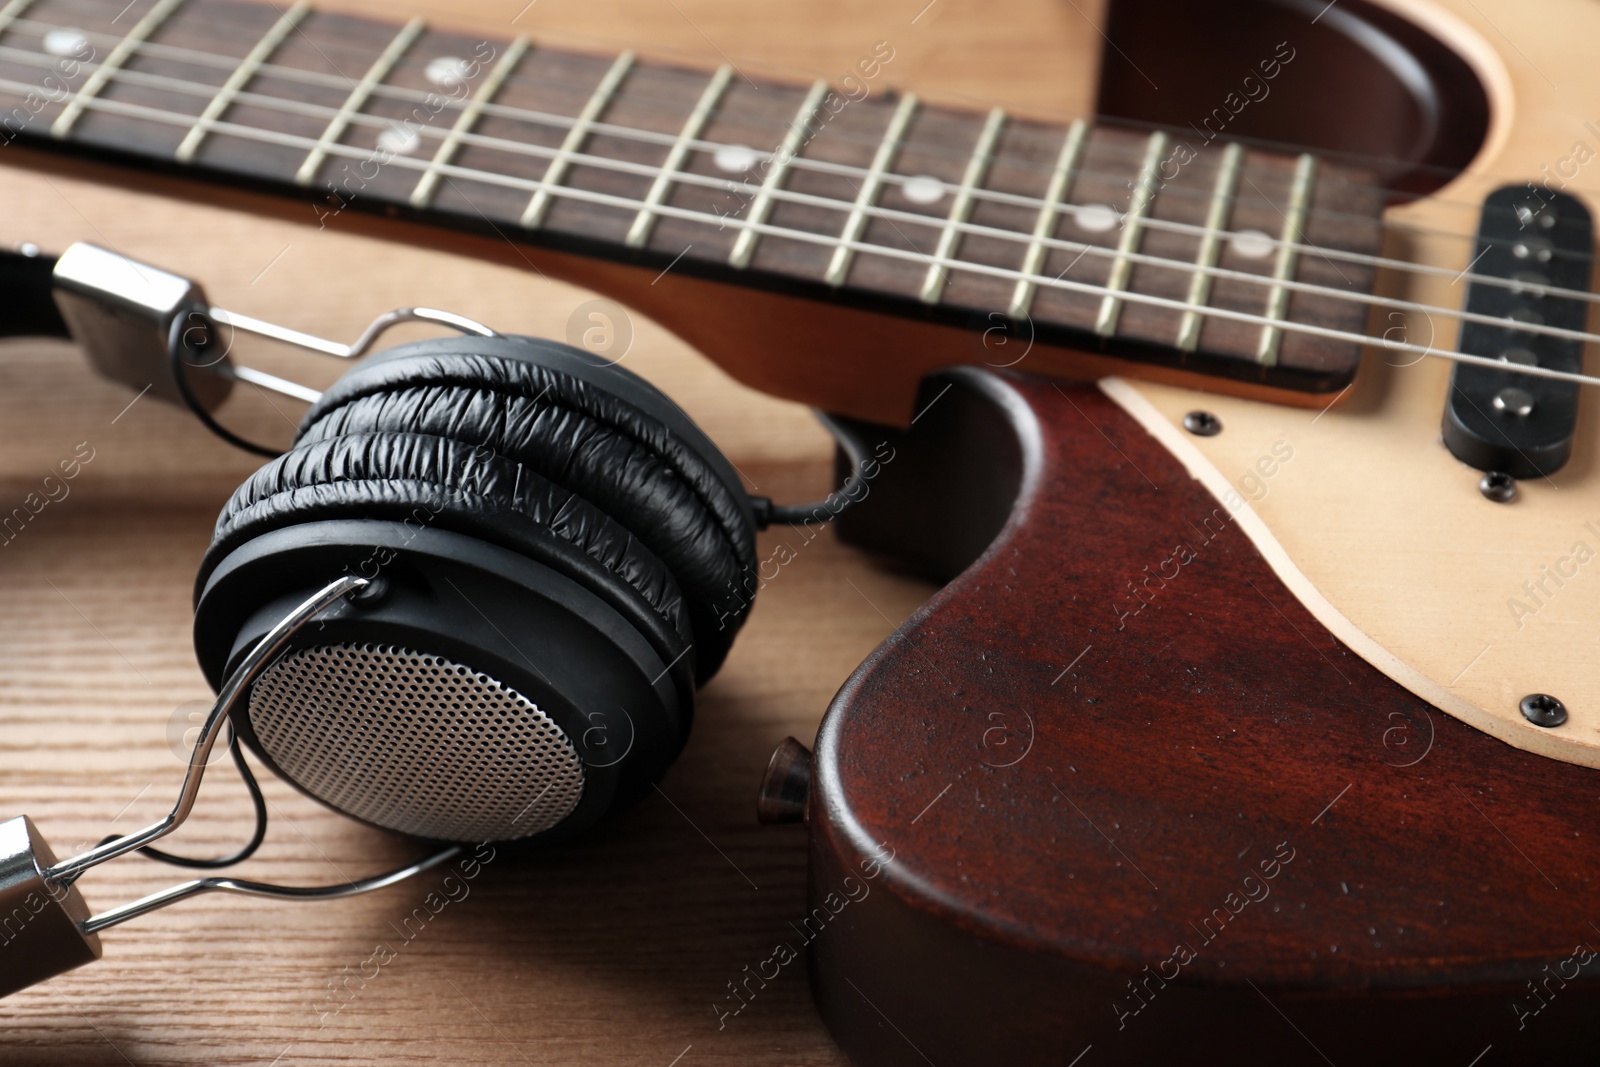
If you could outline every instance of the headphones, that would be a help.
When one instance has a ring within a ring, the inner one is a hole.
[[[576,347],[504,334],[450,313],[408,308],[382,317],[346,347],[210,306],[194,282],[81,243],[53,261],[28,248],[0,260],[0,283],[26,295],[0,334],[50,333],[78,340],[100,372],[183,405],[230,442],[273,457],[236,490],[221,511],[195,581],[194,645],[201,670],[219,695],[193,753],[179,803],[163,822],[58,862],[26,816],[0,825],[0,914],[27,918],[0,946],[0,996],[99,957],[98,931],[198,892],[224,890],[303,899],[363,893],[425,870],[477,842],[524,848],[572,838],[647,793],[686,743],[696,690],[722,666],[758,589],[755,532],[769,524],[828,520],[865,495],[863,449],[844,427],[824,418],[855,467],[843,489],[818,504],[786,508],[746,493],[733,466],[685,413],[640,376]],[[274,773],[334,811],[440,848],[420,863],[364,882],[309,889],[205,877],[93,918],[73,883],[87,868],[135,850],[187,866],[215,868],[245,859],[264,835],[264,811],[239,742]],[[256,841],[239,854],[213,861],[173,857],[149,847],[186,818],[224,725],[236,763],[258,800]],[[454,328],[460,335],[401,344],[360,361],[323,394],[232,364],[217,338],[227,326],[337,356],[360,356],[389,325],[423,320]],[[216,422],[211,412],[240,380],[312,401],[289,450],[280,454],[242,440]]]

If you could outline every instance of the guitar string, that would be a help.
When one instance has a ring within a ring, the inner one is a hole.
[[[185,62],[232,71],[239,61],[231,57],[145,40],[134,49],[152,55],[168,55]],[[256,72],[306,84],[319,84],[347,91],[352,81],[346,76],[269,63],[259,65]],[[18,17],[8,24],[11,28],[37,30],[41,35],[52,30],[67,29],[114,45],[122,41],[122,37]],[[483,112],[489,114],[503,113],[508,117],[534,116],[540,121],[570,124],[574,119],[489,102]],[[1010,132],[1033,141],[1054,153],[1063,131],[1037,129],[1014,125]],[[612,95],[613,102],[624,102],[664,111],[673,106],[654,94],[630,94],[624,86]],[[318,53],[344,55],[363,67],[371,58],[371,50],[329,41],[326,48],[316,45]],[[382,84],[374,88],[374,94],[421,102],[427,92]],[[740,116],[739,121],[766,127],[780,133],[787,129],[787,121],[760,116]],[[514,79],[524,85],[548,86],[563,92],[572,90],[568,83],[523,75]],[[965,161],[966,152],[944,145],[917,146],[919,150]],[[876,147],[877,139],[847,131],[836,131],[835,138],[858,143],[869,149]],[[1358,153],[1328,153],[1378,166],[1389,166],[1394,161]],[[1452,177],[1457,169],[1415,163],[1411,169]],[[1006,159],[1006,163],[1048,172],[1050,164],[1044,161]],[[1110,145],[1116,153],[1136,158],[1144,151],[1141,145]],[[1266,151],[1297,152],[1296,146],[1257,141]],[[1383,186],[1363,185],[1359,187],[1385,193],[1392,191]],[[626,127],[615,128],[622,134],[645,132]],[[1476,206],[1460,202],[1448,202],[1471,210]],[[671,144],[675,137],[662,134],[664,144]],[[1458,236],[1449,231],[1437,231],[1446,236]],[[674,107],[673,119],[680,116]],[[1201,196],[1199,191],[1183,190]]]
[[[1289,280],[1279,281],[1270,276],[1130,251],[1123,258],[1155,268],[1205,274],[1257,286],[1283,288],[1357,303],[1442,316],[1500,326],[1504,320],[1466,311]],[[862,209],[869,216],[921,226],[935,226],[1018,244],[1031,242],[1030,234],[937,216],[873,205]],[[338,114],[340,109],[243,90],[233,95],[236,101],[325,119]],[[458,141],[519,155],[544,158],[556,156],[558,149],[467,132],[456,134]],[[130,84],[149,85],[197,95],[211,96],[216,88],[166,76],[123,70],[112,75]],[[574,161],[602,169],[655,177],[658,167],[579,152],[571,154]],[[1558,295],[1600,303],[1600,296],[1531,282],[1483,276],[1482,280],[1543,296]],[[672,178],[678,184],[754,192],[751,184],[678,170]],[[837,210],[849,210],[850,202],[780,188],[770,191],[773,198]],[[1119,254],[1113,248],[1060,238],[1043,238],[1040,243],[1047,248],[1114,258]],[[1238,233],[1160,219],[1144,219],[1144,225],[1194,235],[1216,234],[1237,238]],[[1512,329],[1585,341],[1592,335],[1525,322]],[[1335,258],[1365,255],[1316,245],[1296,243],[1296,248]],[[387,128],[391,120],[359,113],[348,118],[353,124]],[[0,55],[16,55],[22,62],[50,62],[48,58],[0,45]],[[1422,266],[1380,257],[1363,257],[1377,265],[1406,269]],[[1066,203],[1059,206],[1063,214],[1073,215],[1085,206]],[[441,138],[449,135],[443,129],[424,128],[421,133]],[[1267,235],[1248,234],[1251,240],[1267,245]]]
[[[1082,253],[1097,259],[1126,259],[1134,264],[1230,280],[1264,288],[1279,288],[1366,306],[1442,315],[1457,320],[1575,341],[1595,340],[1595,335],[1541,323],[1521,323],[1508,327],[1506,318],[1412,301],[1266,275],[1134,251],[1122,253],[1110,246],[1052,237],[1040,239],[1040,246],[1070,253]],[[968,221],[958,221],[879,206],[866,211],[870,216],[913,226],[937,226],[966,235],[975,235],[1021,246],[1033,241],[1031,235]],[[457,134],[460,142],[552,159],[561,152],[558,147],[532,146],[480,134]],[[658,167],[573,151],[574,162],[652,179]],[[338,109],[240,91],[234,101],[265,106],[269,101],[285,104],[300,113],[331,117]],[[839,211],[850,211],[850,203],[786,189],[768,191],[771,198]],[[729,183],[714,176],[683,171],[674,175],[675,183],[720,189]],[[131,72],[130,83],[137,85],[164,85],[177,79]],[[387,120],[371,115],[353,115],[352,122],[368,126],[387,126]],[[745,194],[756,195],[759,187],[736,181]]]
[[[1122,289],[1115,294],[1125,302],[1185,312],[1299,334],[1487,367],[1501,372],[1573,382],[1583,385],[1600,385],[1600,377],[1478,356],[1301,322],[1293,322],[1225,308],[1204,306]],[[714,218],[721,225],[832,248],[843,245],[859,253],[914,262],[920,266],[941,265],[953,270],[1001,278],[1008,281],[1029,280],[1040,286],[1102,297],[1111,292],[1103,286],[939,256],[857,241],[848,241],[768,223],[720,216],[660,203],[651,206],[657,214],[709,225]],[[637,211],[645,201],[566,186],[547,186],[542,181],[397,156],[390,162],[404,170],[427,171],[430,167],[441,174],[528,191],[546,189],[551,196]],[[84,100],[84,108],[166,123],[188,125],[192,116],[101,98]],[[321,143],[314,139],[220,121],[213,128],[252,141],[308,149]],[[370,157],[370,151],[348,145],[323,145],[330,155],[359,159]],[[0,89],[15,85],[0,78]]]
[[[1429,234],[1453,240],[1469,240],[1471,235],[1404,222],[1394,222],[1313,207],[1312,217],[1350,220],[1365,225],[1378,224],[1382,230]],[[230,70],[237,64],[229,58],[149,41],[140,43],[134,51],[167,56],[186,62]],[[576,118],[489,102],[480,107],[480,113],[562,128],[572,126]],[[258,73],[294,82],[349,89],[349,78],[267,63],[258,67]],[[591,132],[669,146],[676,142],[675,135],[597,122],[589,124]],[[385,84],[374,87],[372,95],[423,103],[428,92]],[[804,169],[834,171],[860,177],[865,169],[796,157],[789,165]],[[656,95],[629,94],[624,87],[613,94],[612,100],[663,110],[667,107]],[[945,157],[962,164],[969,154],[946,145],[918,145],[916,150]],[[724,147],[757,151],[743,145],[692,140],[687,143],[692,150],[713,152]],[[1048,162],[1005,158],[1004,163],[1040,173],[1050,170]],[[1024,133],[1050,148],[1057,147],[1060,133],[1022,129]],[[869,149],[878,144],[875,139],[835,129],[833,138],[858,143]],[[733,120],[776,129],[787,129],[783,122],[755,116],[742,116]],[[1203,200],[1209,195],[1206,191],[1178,186],[1167,191],[1184,199]],[[1142,146],[1113,144],[1106,146],[1117,155],[1135,159],[1142,153]],[[524,84],[547,85],[564,92],[572,90],[564,83],[524,77],[515,79]],[[20,18],[11,26],[47,30],[67,28]],[[1125,175],[1083,170],[1079,175],[1113,181],[1125,179]],[[1393,162],[1351,153],[1339,153],[1346,160],[1364,160],[1380,166]],[[1477,211],[1480,206],[1434,197],[1432,202]],[[1351,182],[1353,187],[1387,195],[1393,192],[1387,187]],[[884,174],[885,182],[902,185],[917,175]],[[78,33],[112,43],[122,40],[116,36],[74,29]],[[974,189],[974,198],[991,199],[995,191]],[[1447,168],[1421,168],[1448,176],[1458,173]],[[189,91],[215,90],[201,82]],[[1293,146],[1274,146],[1270,150],[1293,151]],[[353,50],[335,45],[330,49],[337,53]],[[466,101],[451,101],[451,107],[465,107]],[[1035,210],[1042,206],[1041,200],[1020,198],[1032,200]]]
[[[1430,315],[1436,313],[1453,319],[1582,342],[1600,337],[1577,330],[1537,323],[1510,323],[1501,317],[1305,282],[1138,252],[1119,252],[1117,248],[1061,238],[1040,238],[1041,247],[1103,259],[1124,259],[1135,264],[1234,281],[1265,289],[1279,288],[1370,306]],[[878,206],[862,206],[863,215],[918,226],[934,226],[1023,246],[1034,240],[1031,235],[1016,231]],[[458,133],[460,142],[550,159],[561,153],[558,147],[527,145],[490,136]],[[282,105],[285,110],[326,118],[339,113],[335,108],[240,91],[233,98],[236,102],[263,106]],[[577,152],[568,154],[573,162],[653,178],[660,168]],[[770,192],[775,199],[840,211],[851,211],[853,203],[779,188]],[[674,172],[674,183],[720,189],[728,184],[725,179],[688,172]],[[187,85],[180,79],[127,71],[127,83],[169,87]],[[390,121],[376,116],[350,115],[351,123],[385,129]],[[753,195],[758,189],[747,183],[735,183],[746,194]],[[0,56],[11,51],[0,45]]]
[[[1332,211],[1322,208],[1312,208],[1309,217],[1351,220],[1362,225],[1377,225],[1381,232],[1404,232],[1430,235],[1452,240],[1471,240],[1471,234]],[[187,62],[230,70],[237,64],[232,59],[180,47],[144,41],[136,50],[156,54],[168,54]],[[259,68],[259,72],[292,81],[348,88],[348,78],[268,63]],[[576,122],[573,118],[489,103],[480,109],[483,114],[496,114],[531,123],[567,127]],[[596,122],[590,125],[592,132],[669,145],[676,141],[673,135]],[[789,163],[797,168],[838,172],[860,178],[866,171],[860,168],[797,157]],[[1035,212],[1045,205],[1038,199],[976,188],[974,198],[1031,206]],[[428,93],[397,86],[378,85],[373,94],[418,102],[426,100]],[[1272,248],[1286,243],[1324,256],[1338,258],[1332,250],[1290,242],[1263,233],[1251,235],[1252,240]],[[1210,195],[1203,191],[1177,186],[1165,190],[1166,195],[1202,201]],[[756,151],[745,146],[690,140],[692,150],[713,152],[723,148],[738,148]],[[664,107],[654,96],[644,97],[630,95],[624,90],[615,94],[615,99],[632,101],[650,107]],[[918,150],[965,160],[966,154],[945,146],[918,146]],[[13,20],[12,26],[47,30],[68,28],[21,18]],[[1048,164],[1007,158],[1004,163],[1038,171],[1047,170]],[[1481,206],[1434,197],[1431,202],[1477,211]],[[903,185],[918,176],[891,174],[882,176],[887,183]],[[1142,151],[1138,146],[1110,145],[1118,155],[1131,155]],[[1114,180],[1123,176],[1083,170],[1079,176]],[[121,41],[115,36],[74,29],[77,33],[111,42]],[[564,91],[570,88],[564,84],[523,77],[520,81],[553,86]],[[1352,182],[1351,186],[1389,194],[1388,188]],[[195,82],[188,92],[214,92],[216,88]],[[1066,205],[1065,209],[1098,207],[1115,211],[1109,204]],[[1053,143],[1054,134],[1027,130],[1032,135]],[[1395,269],[1405,270],[1413,266],[1403,261],[1393,261],[1390,265]],[[846,135],[843,139],[875,144],[873,140]],[[1555,255],[1565,259],[1572,254],[1557,249]],[[466,101],[451,101],[452,107],[465,107]],[[1441,174],[1455,173],[1445,168],[1431,168]],[[333,51],[338,52],[350,50],[334,44]],[[745,120],[757,123],[767,120],[752,118]],[[1364,157],[1343,153],[1347,159]],[[1271,207],[1273,203],[1263,195],[1262,200]],[[1249,197],[1240,197],[1239,202],[1249,202]],[[1505,243],[1504,239],[1494,239],[1494,243]],[[1388,161],[1372,160],[1381,165]]]
[[[1472,320],[1472,315],[1440,307],[1429,307],[1409,301],[1395,301],[1385,298],[1369,298],[1334,288],[1326,288],[1291,282],[1284,286],[1293,290],[1311,291],[1314,293],[1319,290],[1337,299],[1354,299],[1354,301],[1381,306],[1397,307],[1397,309],[1430,311],[1435,310],[1441,314]],[[1227,272],[1223,270],[1200,267],[1185,262],[1145,255],[1143,259],[1159,269],[1188,270],[1205,270],[1221,277],[1233,277],[1255,285],[1270,285],[1270,281],[1263,275],[1257,275],[1250,272]],[[463,139],[470,142],[475,141],[512,152],[537,155],[547,154],[547,150],[538,149],[538,146],[524,146],[515,142],[500,141],[492,138],[484,138],[468,133]],[[160,75],[141,75],[148,80],[159,80],[169,86],[175,86],[182,91],[197,91],[204,94],[213,93],[214,87],[185,82],[179,78],[160,78]],[[917,213],[896,213],[892,210],[874,210],[882,218],[900,218],[912,224],[922,224],[927,227],[938,222],[935,216],[923,216]],[[1058,240],[1046,240],[1046,245],[1064,248],[1081,248],[1085,253],[1110,254],[1108,250],[1102,250],[1102,246],[1088,245],[1072,242],[1058,242]],[[240,95],[240,99],[249,98],[254,102],[278,104],[288,104],[292,110],[302,106],[300,101],[285,101],[260,94],[246,93]],[[1565,293],[1565,291],[1525,282],[1515,282],[1509,284],[1526,291],[1535,291],[1540,294]],[[610,166],[615,170],[620,166],[626,170],[626,163],[604,157],[586,157],[586,161],[599,166]],[[1013,242],[1019,242],[1023,237],[1010,230],[999,230],[989,229],[985,234]],[[679,177],[687,180],[685,184],[719,184],[718,179],[686,173]],[[1330,253],[1337,257],[1343,251],[1311,245],[1304,245],[1306,249],[1327,257]],[[354,119],[369,125],[384,125],[384,119],[357,115]],[[811,197],[809,202],[818,203],[829,208],[838,208],[837,203],[831,202],[827,198]],[[307,104],[303,109],[311,109],[322,114],[339,114],[337,109],[325,109]],[[217,62],[223,66],[232,66],[229,61],[205,54],[206,61]],[[787,194],[782,190],[776,190],[775,198],[786,198],[797,201],[797,195]],[[1412,269],[1417,265],[1402,261],[1394,261],[1394,265],[1401,269]],[[965,226],[956,221],[954,225],[956,230],[969,229],[984,232],[976,227]],[[1209,232],[1201,227],[1190,227],[1185,224],[1175,224],[1178,228]],[[159,46],[165,50],[186,54],[188,50],[179,50],[170,46]],[[1499,320],[1489,317],[1483,317],[1479,319],[1494,325],[1499,325]],[[1068,213],[1072,213],[1076,205],[1061,205]],[[1545,328],[1559,337],[1564,334],[1555,328]],[[32,55],[16,50],[28,59],[35,59]],[[437,133],[437,136],[443,136],[442,131],[427,130],[427,133]],[[1493,278],[1493,282],[1507,283],[1501,278]],[[324,75],[330,78],[331,82],[338,83],[338,78],[331,78],[331,75]],[[1590,294],[1573,294],[1588,299]],[[1573,331],[1565,331],[1565,336],[1573,336]],[[125,72],[138,78],[138,72]],[[284,70],[297,70],[289,67],[279,67]],[[654,171],[647,166],[643,166],[643,170]],[[1541,333],[1541,330],[1531,330],[1530,333]],[[1461,235],[1450,234],[1450,237],[1461,237]],[[725,182],[732,187],[734,182]],[[1166,222],[1156,219],[1151,222]],[[1362,219],[1363,222],[1370,222],[1370,219]],[[1033,206],[1041,202],[1031,202]],[[744,186],[748,191],[750,186]]]
[[[135,109],[148,115],[157,115],[159,120],[180,125],[190,122],[190,118],[177,112],[160,112],[156,109],[146,109],[146,107],[130,106],[119,106],[123,109]],[[1165,259],[1157,259],[1157,266],[1164,267],[1168,269],[1194,269],[1194,264],[1180,261],[1165,261]],[[483,181],[491,178],[491,174],[484,171],[471,171],[464,168],[449,168],[469,178],[477,178]],[[237,126],[237,123],[224,123],[230,131],[239,131],[246,134],[258,134],[255,139],[263,139],[259,135],[263,131],[255,131],[247,126]],[[721,218],[713,214],[699,213],[690,213],[690,218],[703,222],[709,222],[709,218]],[[819,242],[837,246],[838,242],[832,238],[828,238],[823,235],[814,235],[806,234],[806,237],[816,238]],[[417,170],[426,166],[416,160],[396,160],[404,165]],[[352,149],[348,146],[340,146],[347,150],[340,154],[358,158],[364,154],[357,149]],[[528,181],[528,179],[516,179],[511,183],[527,187],[539,187],[538,182]],[[1355,296],[1346,291],[1338,290],[1329,290],[1325,292],[1337,296]],[[798,230],[781,230],[781,234],[790,237],[795,237],[799,234]],[[883,246],[872,245],[865,245],[866,250],[883,252]],[[103,101],[108,107],[104,107],[100,110],[117,110],[117,107],[109,107],[118,102],[110,101]],[[952,261],[952,266],[965,267],[969,265],[962,261]],[[1501,321],[1490,318],[1489,322],[1493,325],[1505,326]],[[290,137],[290,142],[310,142],[306,139]],[[1099,246],[1083,246],[1085,251],[1098,250]],[[1017,272],[1011,272],[1011,277],[1030,277]],[[1591,334],[1575,334],[1580,339],[1589,339]],[[1427,314],[1430,310],[1423,306],[1413,306]],[[1450,309],[1434,309],[1446,314],[1453,314]],[[1002,230],[1001,234],[1007,237],[1013,237],[1008,230]],[[1252,280],[1259,280],[1259,275],[1245,275]],[[923,221],[926,216],[911,216],[918,221]],[[923,261],[933,263],[933,259],[923,256]],[[1261,317],[1261,322],[1277,322],[1277,320],[1267,320]],[[922,253],[912,253],[912,256],[922,256]],[[271,138],[281,142],[283,138]],[[506,182],[496,182],[496,184],[506,184]],[[1517,330],[1514,325],[1511,330]],[[1394,348],[1391,341],[1389,346]],[[828,202],[830,206],[836,206]],[[1306,333],[1305,329],[1300,333]]]
[[[1313,207],[1309,217],[1351,221],[1363,225],[1376,225],[1384,232],[1404,232],[1421,234],[1468,242],[1474,235],[1406,222],[1397,222]],[[144,41],[135,50],[153,55],[168,55],[186,62],[231,70],[237,63],[229,58],[185,48]],[[534,124],[565,128],[572,126],[577,119],[491,102],[483,104],[480,112]],[[258,68],[258,73],[302,84],[318,84],[347,90],[350,81],[339,76],[267,63]],[[592,133],[669,146],[676,142],[675,135],[594,121],[589,127]],[[789,166],[861,178],[866,169],[798,156],[789,162]],[[974,189],[973,198],[1028,207],[1036,211],[1045,205],[1038,198],[1002,193],[996,190]],[[384,84],[374,87],[373,95],[418,103],[426,101],[430,93]],[[119,37],[17,18],[10,26],[45,31],[65,29],[107,42],[119,42]],[[694,151],[715,152],[721,149],[739,149],[756,152],[747,146],[691,139],[687,144]],[[1304,250],[1330,255],[1335,251],[1282,240],[1267,233],[1251,238],[1274,247],[1287,243]],[[629,95],[624,88],[613,95],[615,101],[629,101],[657,108],[666,107],[654,96]],[[965,161],[968,154],[944,145],[918,146],[917,150]],[[1207,200],[1209,192],[1179,186],[1167,188],[1166,194],[1192,200]],[[1004,158],[1003,163],[1040,172],[1048,171],[1050,163]],[[1432,202],[1477,212],[1482,206],[1432,196]],[[188,92],[207,95],[215,92],[215,86],[172,79],[185,85]],[[1117,181],[1126,175],[1082,170],[1077,177]],[[881,180],[902,186],[920,176],[886,173]],[[1139,145],[1113,145],[1108,146],[1119,155],[1134,156],[1143,150]],[[854,140],[866,145],[876,145],[876,140],[851,136],[835,129],[835,139]],[[1068,210],[1087,208],[1115,209],[1103,204],[1065,204],[1059,206]],[[1354,188],[1389,194],[1393,191],[1384,187],[1351,182]],[[524,82],[549,85],[567,92],[571,87],[556,82],[523,78]],[[742,117],[736,120],[782,128],[780,124],[754,117]],[[1034,135],[1053,144],[1052,135],[1040,131]],[[466,106],[465,100],[452,100],[448,106],[458,108]],[[1407,269],[1406,261],[1392,261],[1394,269]],[[1435,168],[1442,174],[1455,173],[1443,168]],[[1150,219],[1150,224],[1169,221]],[[1345,153],[1346,158],[1364,158]],[[1555,253],[1564,257],[1570,254],[1563,252]],[[429,136],[441,135],[429,130]],[[117,71],[113,78],[125,72]]]

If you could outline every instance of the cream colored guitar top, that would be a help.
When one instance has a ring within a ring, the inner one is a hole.
[[[1347,645],[1408,689],[1459,719],[1524,749],[1576,763],[1600,767],[1600,412],[1594,390],[1584,390],[1572,460],[1553,477],[1522,481],[1515,502],[1497,505],[1478,492],[1480,473],[1456,460],[1442,444],[1439,431],[1452,364],[1440,359],[1367,350],[1358,380],[1324,410],[1301,410],[1147,383],[1107,379],[1102,388],[1169,446],[1219,498],[1235,489],[1238,521],[1301,601]],[[1474,65],[1491,99],[1492,117],[1487,143],[1466,172],[1431,198],[1393,210],[1389,256],[1466,270],[1481,200],[1496,187],[1552,175],[1552,185],[1600,207],[1600,4],[1585,0],[1545,3],[1536,16],[1516,0],[1383,1],[1451,45]],[[1391,319],[1379,308],[1370,331],[1453,351],[1457,320],[1435,316]],[[1390,274],[1382,292],[1429,305],[1459,308],[1466,288],[1444,276]],[[1550,730],[1532,725],[1520,714],[1519,701],[1533,692],[1554,695],[1569,709],[1567,724]],[[1206,439],[1181,430],[1182,417],[1199,406],[1219,416],[1224,431]]]

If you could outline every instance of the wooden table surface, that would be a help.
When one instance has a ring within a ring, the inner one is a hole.
[[[438,874],[353,901],[303,906],[217,896],[195,900],[107,933],[104,961],[0,1002],[0,1064],[567,1064],[838,1063],[797,962],[722,1028],[712,1008],[743,968],[766,958],[804,908],[804,832],[754,824],[754,790],[772,747],[791,733],[809,743],[832,694],[870,650],[932,591],[823,536],[805,545],[766,587],[726,668],[701,695],[694,737],[656,795],[586,839],[523,862],[491,862],[463,898],[407,938],[400,925],[443,880]],[[80,354],[66,344],[18,341],[0,346],[0,515],[21,504],[63,457],[93,449],[83,472],[0,550],[0,815],[30,814],[62,854],[156,819],[170,806],[181,777],[185,716],[211,698],[190,651],[191,582],[219,506],[256,461],[221,444],[176,410],[91,377]],[[1085,110],[1099,41],[1086,20],[1098,5],[1042,0],[837,0],[792,5],[765,0],[430,0],[345,2],[330,5],[396,17],[412,12],[502,38],[513,32],[607,51],[629,45],[710,65],[720,59],[836,79],[881,39],[897,49],[887,83],[1061,116]],[[418,303],[450,308],[510,331],[566,337],[569,317],[591,294],[532,274],[381,242],[335,224],[324,229],[113,187],[61,169],[41,170],[13,148],[0,152],[0,239],[57,249],[82,238],[202,279],[216,304],[343,339],[381,310]],[[819,496],[829,478],[831,445],[801,408],[749,392],[654,324],[635,316],[627,363],[678,399],[762,492],[784,501]],[[273,830],[245,876],[307,885],[359,877],[414,855],[413,848],[346,820],[268,779]],[[249,833],[249,801],[225,762],[208,782],[195,817],[170,843],[193,854],[228,852]],[[92,906],[107,907],[183,879],[184,873],[132,856],[90,873],[81,884]],[[256,399],[230,405],[229,418],[254,436],[287,441],[299,405]],[[259,348],[251,361],[321,387],[338,371],[312,356]],[[369,963],[380,945],[394,955],[381,969]],[[762,556],[787,537],[763,534]]]

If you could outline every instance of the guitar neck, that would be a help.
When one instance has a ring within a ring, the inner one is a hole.
[[[1061,123],[933,105],[888,89],[895,51],[880,42],[839,86],[752,79],[730,65],[708,72],[624,54],[599,56],[542,48],[524,39],[486,39],[428,27],[231,0],[11,0],[0,8],[0,126],[3,136],[300,196],[319,226],[347,211],[396,213],[591,255],[984,329],[999,321],[1027,324],[1028,335],[1310,392],[1339,387],[1353,374],[1360,346],[1332,334],[1364,332],[1372,274],[1384,197],[1357,174],[1305,157],[1226,145],[1204,125],[1169,133]]]

